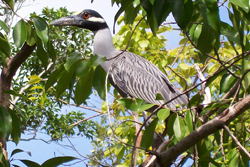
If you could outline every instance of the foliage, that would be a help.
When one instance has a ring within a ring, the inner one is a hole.
[[[184,166],[188,159],[192,159],[195,166],[249,166],[249,136],[250,129],[249,116],[249,66],[249,4],[247,0],[218,1],[214,0],[177,0],[173,1],[165,0],[112,0],[113,4],[119,4],[120,8],[115,17],[115,22],[122,25],[118,33],[114,36],[113,41],[117,49],[125,49],[142,56],[158,66],[169,78],[171,82],[179,86],[190,97],[189,108],[174,114],[168,109],[160,109],[157,114],[146,113],[149,121],[139,119],[145,110],[153,106],[138,99],[124,99],[106,82],[106,73],[99,65],[106,59],[92,54],[91,46],[93,35],[88,31],[73,27],[56,27],[50,26],[50,21],[71,14],[64,7],[57,10],[44,8],[41,15],[32,14],[29,20],[22,18],[13,26],[10,22],[15,4],[23,2],[8,0],[4,0],[0,7],[0,13],[6,13],[4,17],[0,22],[0,49],[2,77],[6,76],[5,69],[13,70],[9,64],[27,47],[35,46],[30,55],[16,69],[17,77],[11,78],[13,90],[9,91],[10,86],[1,88],[0,125],[0,141],[11,139],[18,145],[21,133],[44,131],[54,140],[61,140],[64,136],[83,135],[91,139],[94,150],[88,157],[90,166],[126,166],[142,164],[152,158],[151,152],[159,156],[155,162],[162,166],[170,166],[173,162],[179,166]],[[171,13],[174,17],[176,24],[180,29],[181,38],[178,48],[166,50],[166,38],[162,35],[167,31],[173,31],[172,26],[165,20]],[[100,117],[100,122],[95,122],[83,117],[85,113],[73,111],[65,114],[60,112],[62,104],[73,103],[78,106],[97,112]],[[87,100],[93,93],[102,99],[101,109],[91,108]],[[68,157],[57,157],[46,161],[41,167],[51,163],[55,165],[74,159]],[[8,167],[11,160],[5,160],[4,146],[0,153],[2,165]],[[195,64],[201,68],[206,80],[198,80]],[[138,150],[133,147],[137,145],[137,135],[139,137],[138,124],[142,132],[142,141]],[[204,87],[209,87],[212,98],[207,104],[203,104],[208,92],[204,92]],[[5,105],[4,99],[10,95],[14,97],[10,101],[10,107]],[[41,166],[35,162],[21,160],[26,165]],[[225,8],[229,22],[224,22],[222,12]],[[112,96],[112,102],[106,100],[108,91]],[[6,84],[2,78],[0,86]],[[12,37],[10,31],[12,27],[13,31]]]

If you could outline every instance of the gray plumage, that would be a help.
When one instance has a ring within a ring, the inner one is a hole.
[[[98,54],[100,56],[104,56],[108,59],[101,65],[106,72],[108,73],[108,77],[111,83],[123,97],[136,98],[140,98],[149,103],[160,105],[166,103],[162,100],[156,100],[156,96],[158,93],[167,101],[172,99],[181,94],[181,93],[157,67],[150,62],[143,58],[133,53],[126,51],[119,51],[114,48],[112,41],[112,37],[109,29],[106,23],[100,14],[95,11],[88,9],[83,11],[77,15],[61,18],[53,22],[52,21],[52,25],[63,26],[68,25],[72,25],[91,30],[94,34],[94,42],[93,46],[94,50],[94,54]],[[188,103],[188,99],[186,95],[182,95],[167,104],[167,107],[172,110],[176,110],[176,105],[179,104],[181,109],[185,107]]]

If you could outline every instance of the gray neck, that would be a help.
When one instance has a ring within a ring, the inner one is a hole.
[[[120,53],[120,51],[116,50],[114,47],[112,40],[112,37],[109,28],[104,28],[106,29],[99,30],[95,32],[94,33],[94,40],[93,47],[94,51],[93,53],[98,55],[101,56],[105,56],[107,60],[111,58],[114,57]],[[104,70],[107,72],[112,61],[107,61],[100,65],[104,68]]]

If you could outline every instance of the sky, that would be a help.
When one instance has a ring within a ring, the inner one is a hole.
[[[23,18],[28,18],[30,13],[36,12],[39,15],[44,7],[53,8],[57,9],[61,7],[67,7],[68,11],[80,11],[84,9],[92,9],[98,11],[105,19],[111,29],[111,32],[113,32],[112,28],[114,20],[113,20],[115,15],[118,10],[118,6],[111,6],[111,0],[96,0],[91,4],[91,0],[39,0],[27,0],[23,7],[16,13]],[[7,151],[8,149],[9,155],[16,148],[31,152],[32,157],[25,153],[20,153],[15,155],[14,158],[21,159],[28,159],[36,162],[42,164],[46,160],[53,157],[65,155],[70,156],[78,156],[75,151],[65,148],[55,143],[47,144],[40,140],[32,140],[30,141],[21,141],[17,146],[12,142],[8,142]],[[89,140],[84,137],[78,137],[70,140],[78,150],[78,151],[84,155],[92,153],[90,151],[92,148]],[[168,39],[172,39],[167,42],[168,49],[178,46],[178,42],[181,37],[178,37],[179,31],[163,34]],[[62,108],[62,112],[69,112],[73,110],[78,111],[81,109],[75,107],[69,106],[65,106]],[[39,133],[36,138],[41,138],[45,140],[50,140],[50,137],[48,135]],[[87,113],[86,117],[91,116],[96,114],[89,111],[82,110],[83,112]],[[16,159],[13,163],[22,166],[26,166]],[[84,163],[79,163],[72,166],[76,167],[80,167],[85,166]],[[67,139],[59,143],[63,145],[68,143]],[[22,138],[30,138],[31,136],[26,135],[22,135]],[[169,21],[171,21],[174,19],[170,16]],[[118,32],[118,27],[116,25],[116,32]],[[20,18],[16,18],[16,23]],[[95,118],[95,120],[99,118]]]

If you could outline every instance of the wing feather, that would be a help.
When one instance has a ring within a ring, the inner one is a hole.
[[[162,104],[165,102],[161,100],[156,100],[157,93],[161,94],[164,99],[168,101],[182,93],[169,81],[169,80],[164,73],[163,73],[154,65],[150,62],[143,58],[137,55],[130,52],[125,51],[118,57],[113,61],[109,70],[109,78],[111,83],[118,91],[123,97],[131,97],[140,98],[150,103],[155,104]],[[180,104],[180,105],[189,103],[186,95],[182,95],[171,102],[166,106],[172,109],[176,109],[176,104]]]

